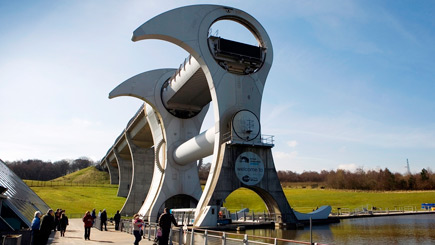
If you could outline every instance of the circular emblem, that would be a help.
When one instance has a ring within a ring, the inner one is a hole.
[[[254,185],[260,182],[263,177],[264,173],[264,165],[260,157],[256,154],[252,152],[245,152],[240,154],[237,159],[235,165],[235,172],[238,178],[243,184],[250,185]]]
[[[260,131],[260,123],[256,115],[250,111],[248,110],[241,110],[236,113],[233,118],[232,122],[232,126],[235,133],[239,138],[245,141],[250,141],[254,139],[259,135]]]

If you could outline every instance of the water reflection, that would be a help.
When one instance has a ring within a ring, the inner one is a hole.
[[[427,244],[435,244],[435,214],[426,214],[424,215],[410,215],[366,218],[350,219],[342,220],[340,223],[327,225],[313,226],[313,242],[332,244]],[[291,240],[310,241],[310,232],[308,227],[303,230],[289,230],[273,229],[249,230],[245,232],[248,234],[260,236],[283,238]]]

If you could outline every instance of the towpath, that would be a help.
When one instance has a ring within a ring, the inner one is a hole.
[[[95,228],[91,229],[90,240],[84,240],[84,230],[83,223],[81,219],[69,219],[69,226],[68,226],[64,237],[61,237],[58,231],[50,237],[48,244],[84,244],[88,245],[95,244],[117,244],[121,245],[128,244],[130,245],[134,243],[134,236],[125,232],[117,231],[115,230],[113,225],[108,225],[108,231],[101,231]],[[145,245],[151,245],[154,243],[146,239],[142,239],[140,244]]]

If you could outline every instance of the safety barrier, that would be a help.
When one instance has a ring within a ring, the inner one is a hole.
[[[193,229],[186,226],[180,226],[178,227],[173,227],[170,232],[169,240],[169,244],[184,245],[235,245],[259,244],[263,245],[272,244],[321,244],[311,242],[291,240],[276,238],[234,233],[217,231],[205,229]],[[143,238],[151,241],[155,240],[158,228],[158,224],[154,223],[146,223],[144,227]],[[132,234],[132,228],[131,221],[122,221],[122,231]]]
[[[224,133],[223,136],[223,141],[225,141],[230,144],[253,144],[253,142],[248,142],[240,140],[236,137],[233,135],[233,131],[229,131],[231,132]],[[274,144],[274,136],[272,135],[265,135],[261,134],[260,137],[261,144],[255,143],[255,145],[273,146]]]
[[[114,188],[118,188],[118,185],[110,184],[104,184],[97,182],[93,182],[92,180],[88,181],[79,182],[55,181],[49,181],[29,180],[24,180],[25,183],[30,187],[50,187],[65,186],[92,187],[101,187]]]
[[[171,230],[170,243],[175,244],[192,245],[196,244],[213,245],[218,244],[227,245],[236,245],[241,244],[245,245],[250,244],[293,244],[319,244],[315,243],[300,241],[283,239],[268,237],[257,236],[244,234],[237,234],[229,232],[225,232],[209,230],[199,229],[187,229],[187,227],[177,227]]]
[[[269,213],[265,211],[256,213],[252,211],[252,212],[241,210],[243,211],[236,211],[232,212],[228,210],[219,220],[225,220],[249,222],[274,222],[279,220],[279,216],[273,213]],[[174,217],[179,225],[188,225],[188,226],[193,224],[194,216],[194,212],[183,212],[181,213],[173,213]]]
[[[394,206],[394,208],[387,208],[373,207],[369,208],[367,207],[355,208],[351,210],[350,208],[339,208],[335,209],[338,211],[330,213],[330,216],[348,216],[369,215],[381,215],[399,213],[415,213],[419,212],[418,208],[414,206]]]

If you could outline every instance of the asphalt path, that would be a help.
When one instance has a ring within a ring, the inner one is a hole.
[[[89,245],[94,244],[128,244],[130,245],[134,243],[134,236],[125,232],[117,231],[115,230],[113,225],[107,225],[108,231],[101,231],[95,228],[91,228],[90,240],[84,240],[84,228],[83,223],[81,219],[69,219],[69,224],[67,227],[64,237],[61,237],[59,231],[51,234],[48,244],[85,244]],[[147,245],[151,245],[154,243],[146,239],[142,239],[140,244]]]

